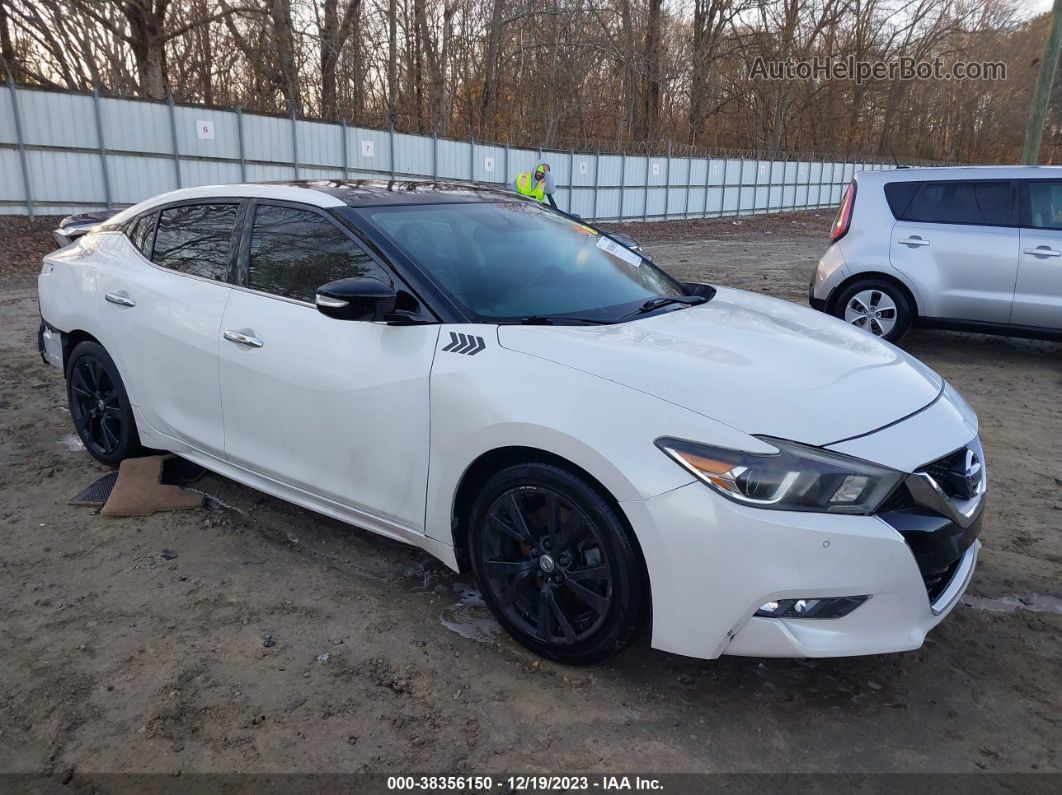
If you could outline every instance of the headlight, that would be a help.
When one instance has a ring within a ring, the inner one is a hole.
[[[730,450],[667,437],[656,440],[657,446],[681,465],[720,494],[745,505],[777,510],[862,514],[872,513],[907,476],[903,473],[859,459],[792,442],[766,437],[757,437],[776,449],[776,453],[764,454]]]

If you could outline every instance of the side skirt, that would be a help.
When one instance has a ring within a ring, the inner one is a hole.
[[[148,447],[167,450],[200,465],[213,472],[249,487],[299,506],[368,531],[420,548],[432,555],[454,571],[459,571],[454,548],[412,528],[304,491],[267,477],[194,448],[185,443],[162,434],[148,426],[138,410],[134,407],[138,429],[148,427],[149,433],[141,432],[141,443]]]
[[[916,322],[917,327],[934,329],[969,332],[1055,341],[1062,341],[1062,329],[1056,329],[1045,327],[993,323],[989,322],[943,318],[919,317]]]

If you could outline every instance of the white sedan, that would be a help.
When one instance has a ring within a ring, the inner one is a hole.
[[[521,643],[543,656],[574,664],[596,662],[632,643],[648,625],[653,647],[686,655],[841,656],[915,649],[958,601],[973,574],[987,482],[976,417],[957,392],[926,366],[887,343],[809,309],[748,292],[677,281],[645,258],[577,219],[485,186],[411,182],[310,182],[202,187],[162,195],[122,211],[76,242],[47,256],[39,280],[42,355],[66,374],[72,420],[91,455],[111,465],[146,448],[167,450],[271,495],[425,549],[456,570],[472,572],[497,620]]]

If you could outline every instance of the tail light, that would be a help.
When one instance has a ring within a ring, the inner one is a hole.
[[[831,242],[835,242],[845,235],[849,229],[851,221],[853,207],[856,195],[856,182],[853,180],[848,186],[843,197],[839,210],[831,229],[830,236]]]

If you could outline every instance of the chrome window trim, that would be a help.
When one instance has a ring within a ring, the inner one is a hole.
[[[116,234],[121,236],[126,244],[143,263],[161,272],[176,276],[198,280],[203,282],[228,288],[233,288],[237,286],[227,281],[223,281],[185,272],[159,265],[146,257],[143,254],[121,230],[109,230],[103,234]]]

